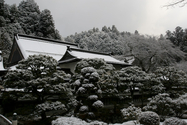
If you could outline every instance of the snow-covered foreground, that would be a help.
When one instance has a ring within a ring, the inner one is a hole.
[[[90,122],[92,123],[87,123],[87,122],[75,117],[59,117],[59,118],[53,121],[52,120],[52,125],[108,125],[107,123],[96,121]],[[109,124],[110,125],[134,125],[136,124],[132,121],[127,121],[129,122],[125,122],[121,124],[117,123],[113,124]],[[186,121],[187,123],[187,119],[183,119]],[[162,125],[162,123],[159,124]]]
[[[78,118],[74,117],[61,117],[57,119],[53,121],[52,120],[52,125],[108,125],[107,123],[96,121],[94,121],[90,123],[88,123]],[[125,122],[121,124],[117,123],[115,124],[108,124],[110,125],[135,125],[133,121],[128,121],[130,122]],[[162,125],[162,124],[163,123],[159,124]]]

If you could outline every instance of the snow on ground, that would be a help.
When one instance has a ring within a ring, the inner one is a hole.
[[[52,125],[109,125],[106,123],[98,121],[95,121],[88,123],[78,118],[74,117],[59,117],[61,118],[57,118],[57,119],[52,121]],[[132,122],[134,121],[128,121],[130,122],[126,122],[122,124],[117,124],[119,123],[113,124],[108,124],[110,125],[136,125]]]
[[[109,125],[106,123],[98,121],[94,121],[90,123],[87,123],[87,122],[75,117],[61,117],[57,118],[58,119],[52,121],[52,125]],[[121,124],[117,123],[113,124],[108,124],[111,125],[134,125],[136,124],[132,121],[127,121],[129,122],[125,122]],[[187,119],[184,120],[187,122]],[[162,123],[159,124],[162,125]]]

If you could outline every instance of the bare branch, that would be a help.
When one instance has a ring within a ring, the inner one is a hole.
[[[174,2],[163,6],[164,7],[170,7],[174,6],[178,4],[183,4],[179,7],[182,7],[186,5],[187,4],[186,0],[178,0]]]

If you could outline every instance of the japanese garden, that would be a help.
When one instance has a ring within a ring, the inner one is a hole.
[[[177,26],[173,31],[167,30],[165,34],[161,34],[159,37],[141,34],[137,30],[133,33],[125,31],[119,31],[115,25],[111,27],[104,26],[100,29],[95,27],[87,31],[70,35],[64,38],[60,35],[58,30],[56,29],[52,14],[49,9],[40,10],[36,0],[26,0],[21,2],[18,6],[6,4],[4,0],[0,0],[0,96],[0,114],[11,120],[13,113],[17,113],[18,125],[75,125],[79,124],[86,125],[124,124],[131,125],[141,124],[146,125],[187,125],[186,119],[187,119],[187,45],[187,29]]]

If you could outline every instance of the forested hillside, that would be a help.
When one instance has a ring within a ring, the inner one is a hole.
[[[104,26],[100,31],[97,27],[81,33],[76,33],[75,35],[71,35],[65,38],[65,42],[66,41],[78,44],[80,48],[88,50],[109,53],[115,57],[119,59],[127,62],[129,58],[133,57],[135,58],[134,65],[140,66],[145,72],[150,72],[159,66],[164,66],[173,65],[181,69],[186,65],[185,56],[187,50],[186,48],[187,30],[184,30],[180,27],[176,27],[175,31],[167,31],[165,36],[161,35],[159,39],[153,36],[145,35],[140,35],[137,30],[133,33],[125,32],[121,32],[113,25],[112,27],[108,27]],[[14,5],[10,5],[6,4],[4,0],[0,0],[0,48],[3,52],[3,56],[6,64],[8,57],[10,52],[14,37],[14,33],[19,33],[31,35],[48,38],[55,39],[61,39],[59,32],[55,28],[55,24],[52,16],[50,10],[45,9],[41,11],[37,3],[33,0],[26,0],[21,2],[18,6]]]
[[[16,33],[26,34],[31,35],[48,38],[55,39],[61,39],[61,37],[59,33],[55,28],[55,26],[53,18],[50,11],[46,9],[41,11],[39,7],[35,1],[34,0],[30,0],[22,1],[18,6],[5,4],[5,0],[0,0],[0,50],[4,51],[3,52],[3,54],[6,63],[6,61],[9,55],[12,44],[13,42],[15,32]]]
[[[144,71],[148,72],[152,71],[157,67],[162,66],[166,66],[179,64],[184,61],[186,57],[184,52],[179,49],[182,47],[177,46],[167,39],[165,39],[170,37],[166,37],[162,35],[158,38],[152,36],[144,35],[140,35],[137,30],[135,33],[123,32],[118,31],[118,30],[113,24],[112,28],[104,26],[101,31],[97,28],[94,28],[88,31],[69,36],[65,38],[65,40],[71,42],[79,44],[80,48],[88,50],[110,53],[115,57],[121,60],[122,60],[126,61],[126,57],[129,57],[134,56],[135,60],[134,65],[140,66]]]

